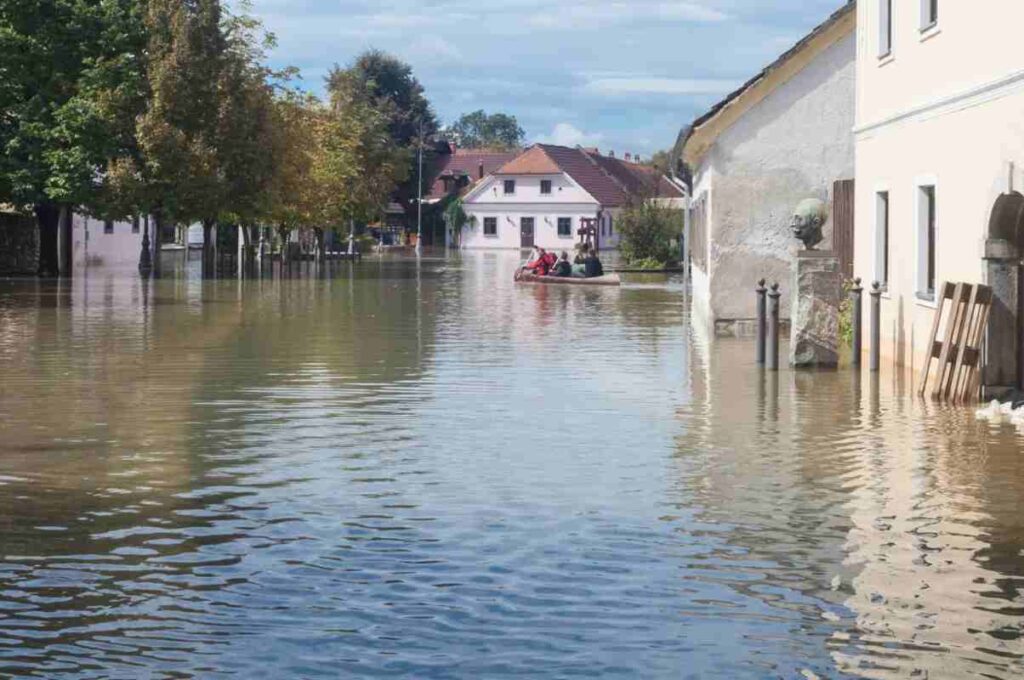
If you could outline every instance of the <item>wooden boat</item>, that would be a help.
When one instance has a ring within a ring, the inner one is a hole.
[[[522,271],[516,273],[515,282],[520,283],[556,284],[577,285],[620,286],[621,282],[619,275],[613,273],[598,277],[585,278],[579,277],[566,277],[540,276]]]

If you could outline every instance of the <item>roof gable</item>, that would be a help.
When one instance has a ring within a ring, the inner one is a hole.
[[[544,147],[540,145],[535,145],[501,167],[495,174],[500,175],[540,175],[561,174],[563,170],[547,153]]]
[[[684,158],[692,167],[696,165],[722,132],[771,93],[786,83],[816,57],[848,34],[856,31],[856,0],[847,0],[842,7],[769,65],[694,121],[682,145]]]

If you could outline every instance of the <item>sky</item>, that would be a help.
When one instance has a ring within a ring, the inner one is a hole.
[[[592,146],[621,155],[628,152],[645,156],[672,146],[681,127],[690,122],[781,54],[844,3],[840,0],[251,0],[252,11],[278,39],[270,56],[273,66],[298,66],[306,89],[322,94],[324,76],[334,64],[346,65],[371,46],[394,54],[410,64],[443,124],[478,109],[515,115],[531,142]]]

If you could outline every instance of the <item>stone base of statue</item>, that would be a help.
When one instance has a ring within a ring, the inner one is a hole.
[[[798,253],[792,290],[795,295],[792,314],[790,353],[790,365],[796,368],[836,368],[838,364],[840,307],[842,296],[842,276],[839,260],[832,252],[805,250]]]

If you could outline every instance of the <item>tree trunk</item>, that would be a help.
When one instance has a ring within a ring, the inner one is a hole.
[[[68,277],[72,276],[73,262],[73,211],[71,206],[66,205],[62,206],[58,232],[58,243],[59,267],[61,276]]]
[[[325,233],[323,228],[314,228],[315,242],[315,251],[314,256],[317,262],[321,262],[324,260],[325,238]]]
[[[57,203],[45,202],[35,205],[34,210],[37,219],[39,234],[39,258],[37,274],[41,277],[55,277],[59,275],[59,261],[58,240],[61,209]]]
[[[159,278],[162,270],[161,254],[162,250],[162,237],[164,222],[163,210],[157,207],[153,212],[152,265],[153,276]]]
[[[215,220],[207,219],[202,221],[203,238],[202,255],[202,274],[204,278],[212,278],[214,274],[215,258],[215,250],[213,240],[213,231]]]

